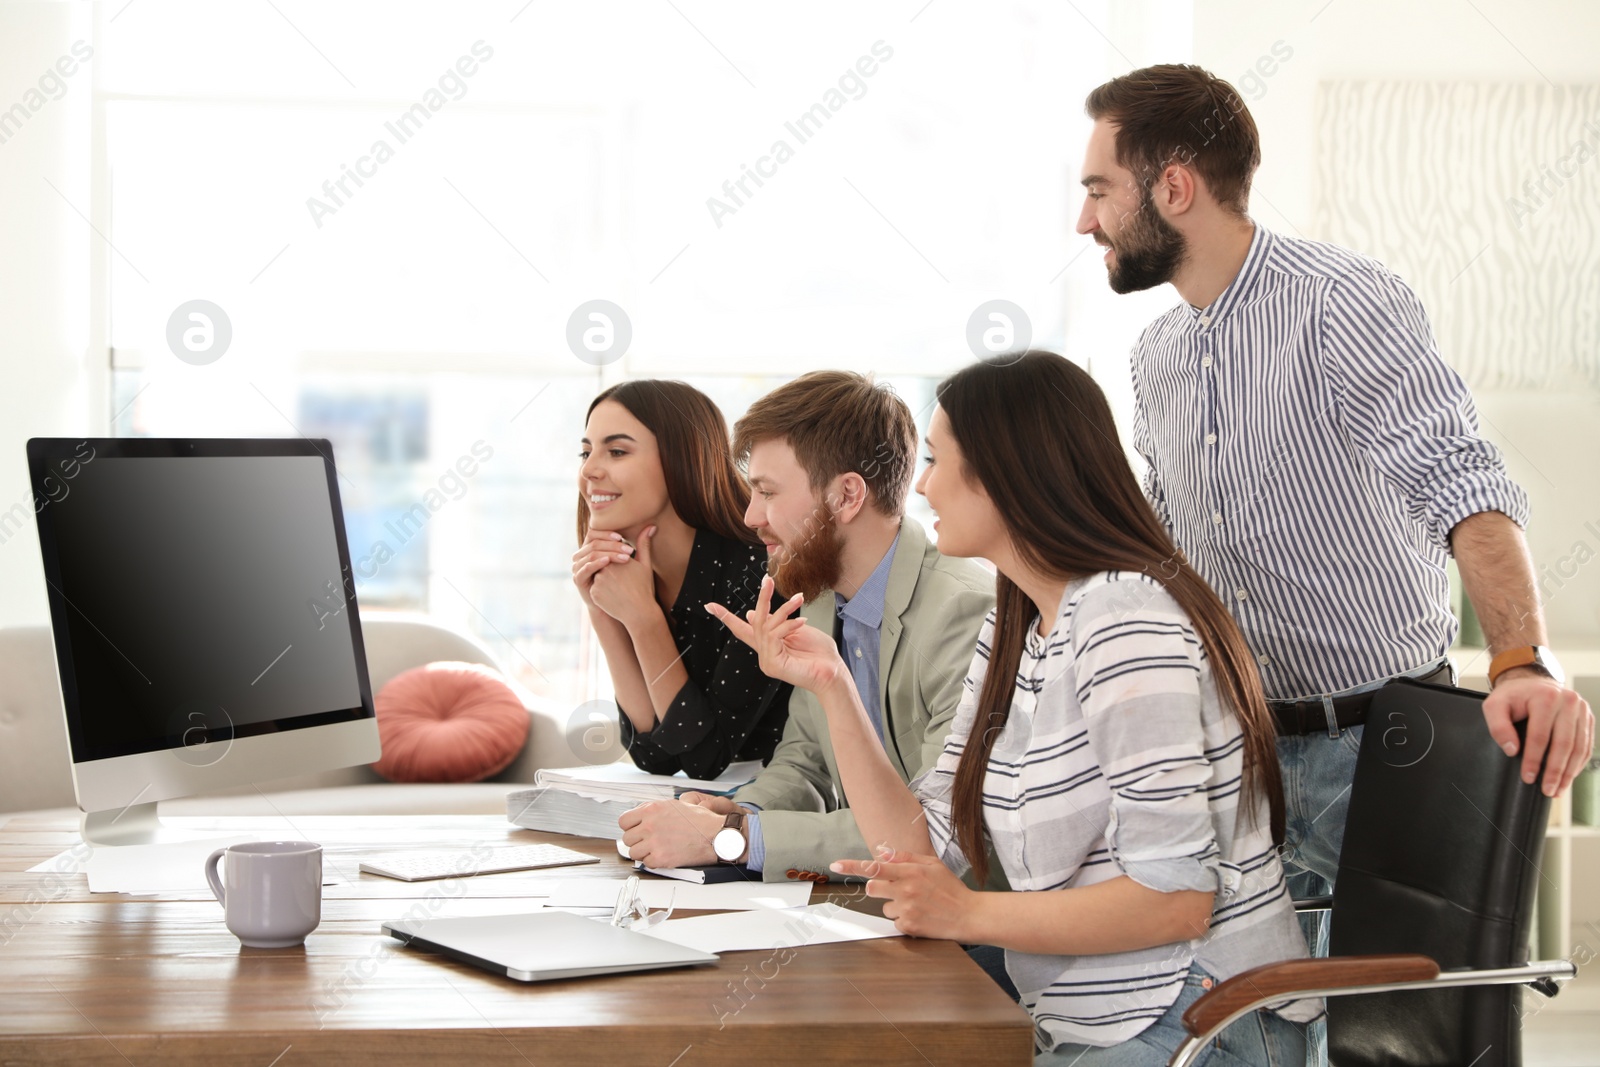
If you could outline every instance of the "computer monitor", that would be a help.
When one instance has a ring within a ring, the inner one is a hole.
[[[323,439],[30,439],[27,450],[76,790],[85,841],[103,845],[160,840],[156,802],[310,772],[375,762],[380,751],[331,445]]]

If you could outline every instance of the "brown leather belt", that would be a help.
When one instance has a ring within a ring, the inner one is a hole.
[[[1323,697],[1296,701],[1269,701],[1268,706],[1276,722],[1279,736],[1298,736],[1327,730],[1328,726]],[[1332,698],[1331,702],[1337,727],[1341,730],[1364,723],[1371,703],[1379,690],[1375,689],[1365,692]],[[1447,664],[1430,673],[1414,680],[1436,684],[1452,684],[1451,667]]]

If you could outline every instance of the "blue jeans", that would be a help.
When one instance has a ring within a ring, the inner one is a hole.
[[[1035,1057],[1034,1067],[1165,1067],[1180,1044],[1189,1037],[1181,1022],[1184,1011],[1204,994],[1216,981],[1197,964],[1192,966],[1180,995],[1166,1013],[1135,1037],[1109,1048],[1066,1043]],[[1300,1067],[1306,1060],[1305,1027],[1265,1011],[1258,1011],[1240,1019],[1221,1033],[1196,1061],[1196,1067]]]
[[[1325,731],[1299,736],[1280,736],[1277,741],[1286,807],[1286,834],[1282,853],[1287,883],[1293,898],[1300,899],[1331,894],[1336,878],[1353,777],[1364,727],[1358,725],[1342,730],[1337,738],[1329,738]],[[1328,913],[1316,912],[1299,917],[1312,956],[1328,956]],[[1319,1020],[1307,1026],[1307,1067],[1325,1067],[1327,1060],[1326,1022]]]

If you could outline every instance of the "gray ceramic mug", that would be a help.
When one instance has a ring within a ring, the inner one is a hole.
[[[226,926],[247,947],[280,948],[298,945],[319,925],[322,890],[322,846],[304,841],[270,841],[238,844],[213,852],[205,864],[206,877],[215,896],[224,909]]]

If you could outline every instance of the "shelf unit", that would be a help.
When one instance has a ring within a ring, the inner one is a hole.
[[[1567,794],[1556,799],[1552,806],[1551,820],[1546,839],[1539,896],[1538,950],[1542,959],[1573,957],[1580,941],[1586,950],[1578,955],[1588,958],[1600,957],[1600,923],[1589,923],[1591,936],[1575,937],[1573,918],[1573,855],[1576,847],[1584,841],[1600,843],[1600,827],[1573,824],[1571,818],[1571,796]],[[1600,847],[1599,843],[1585,847]]]
[[[1576,825],[1572,822],[1570,790],[1553,801],[1545,846],[1538,899],[1537,951],[1542,959],[1571,958],[1580,945],[1587,957],[1600,960],[1600,922],[1588,923],[1585,935],[1575,939],[1573,924],[1573,860],[1576,847],[1600,849],[1600,827]],[[1570,684],[1584,696],[1592,708],[1600,707],[1600,652],[1565,653],[1559,649],[1555,650]],[[1490,658],[1485,650],[1473,648],[1453,648],[1449,654],[1456,665],[1462,688],[1488,691],[1487,669]],[[1592,892],[1600,893],[1599,885]]]

